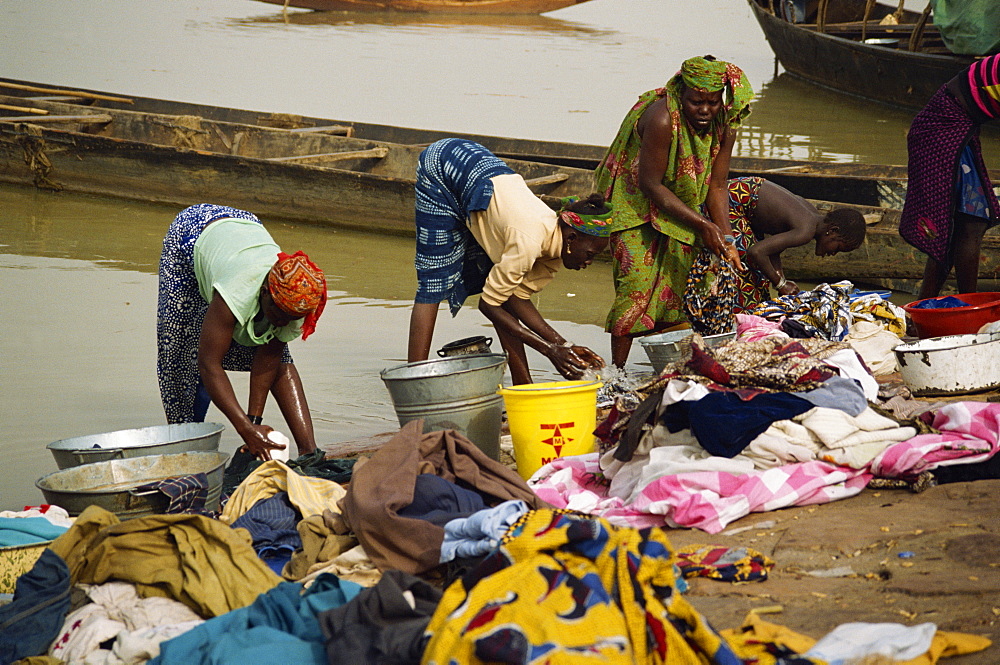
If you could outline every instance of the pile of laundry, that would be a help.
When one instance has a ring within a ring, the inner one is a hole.
[[[536,471],[528,484],[550,504],[605,517],[614,523],[642,527],[657,525],[695,527],[714,534],[748,513],[827,502],[855,495],[875,479],[926,487],[928,472],[948,465],[984,464],[997,453],[999,405],[975,402],[929,403],[883,394],[877,377],[896,371],[892,351],[905,327],[901,311],[874,293],[850,300],[848,284],[826,285],[760,308],[761,314],[774,314],[775,321],[756,315],[737,315],[737,338],[729,343],[710,347],[695,333],[681,358],[636,389],[630,399],[619,399],[596,428],[601,452],[558,459]]]
[[[152,515],[125,520],[95,505],[69,520],[53,511],[48,525],[30,524],[30,530],[52,540],[32,568],[18,578],[11,602],[0,606],[0,665],[126,665],[201,665],[378,663],[411,664],[570,662],[597,657],[613,663],[823,663],[846,653],[970,653],[990,646],[985,638],[937,630],[933,623],[911,628],[890,624],[873,633],[868,624],[842,626],[819,642],[750,616],[738,630],[716,631],[684,596],[686,577],[703,576],[731,582],[762,582],[775,562],[746,548],[690,547],[675,552],[662,528],[621,526],[599,516],[552,508],[516,472],[484,455],[472,442],[454,431],[422,433],[422,421],[413,421],[368,459],[352,463],[348,482],[332,481],[313,463],[271,461],[248,466],[218,515],[191,512]],[[11,519],[37,517],[33,511]]]

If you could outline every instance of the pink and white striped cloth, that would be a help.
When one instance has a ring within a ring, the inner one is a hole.
[[[742,474],[719,472],[692,472],[660,477],[644,487],[630,503],[608,494],[606,481],[601,473],[597,453],[556,459],[538,470],[527,483],[539,497],[553,505],[604,517],[614,524],[638,527],[662,526],[698,528],[709,533],[719,533],[730,523],[752,512],[764,512],[790,506],[825,503],[857,495],[873,477],[908,478],[941,465],[977,462],[990,458],[1000,447],[1000,404],[973,402],[955,402],[942,407],[935,415],[933,426],[942,433],[920,435],[891,446],[877,456],[867,468],[859,470],[818,461],[812,461]]]

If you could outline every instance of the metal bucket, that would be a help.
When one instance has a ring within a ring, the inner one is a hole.
[[[686,339],[693,334],[693,329],[684,329],[647,336],[639,339],[639,343],[645,351],[656,373],[662,372],[666,365],[675,362],[681,358],[685,345],[690,342]],[[736,334],[735,330],[731,332],[714,335],[703,336],[703,340],[707,346],[711,347],[723,344],[735,338]]]
[[[497,393],[506,368],[506,356],[502,354],[481,354],[413,362],[385,369],[379,374],[388,389],[400,426],[419,418],[424,418],[423,432],[453,429],[462,433],[492,459],[499,459],[499,446],[504,400]]]
[[[447,344],[437,351],[438,355],[442,357],[450,357],[462,355],[467,355],[488,353],[490,345],[493,341],[491,337],[479,336],[469,337],[454,341]]]
[[[183,423],[115,431],[107,433],[68,438],[51,443],[46,446],[52,454],[59,469],[65,469],[89,463],[161,454],[169,454],[196,451],[217,451],[224,426],[217,423]]]
[[[203,473],[207,474],[208,490],[206,510],[219,511],[225,463],[229,456],[223,453],[198,451],[163,455],[150,455],[134,458],[91,463],[53,472],[37,480],[35,484],[42,492],[47,502],[62,507],[72,516],[78,515],[88,506],[97,505],[125,519],[162,513],[168,505],[168,498],[160,491],[136,491],[140,486],[174,477]]]

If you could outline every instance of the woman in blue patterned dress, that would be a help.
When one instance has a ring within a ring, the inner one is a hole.
[[[316,450],[313,425],[299,375],[286,344],[301,335],[305,339],[313,330],[326,302],[326,283],[322,272],[301,251],[292,256],[282,253],[258,218],[249,212],[211,204],[199,204],[186,209],[176,216],[165,237],[160,261],[157,318],[157,372],[163,406],[168,423],[203,422],[210,403],[214,403],[235,428],[250,453],[267,461],[272,450],[284,447],[267,438],[272,428],[261,423],[268,392],[272,393],[289,427],[300,455]],[[250,371],[250,388],[247,409],[241,407],[225,371]]]

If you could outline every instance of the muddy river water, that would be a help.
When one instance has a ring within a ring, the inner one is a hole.
[[[9,509],[42,500],[33,481],[56,468],[47,444],[60,439],[164,423],[155,377],[155,336],[156,268],[164,232],[178,210],[174,208],[81,196],[66,196],[0,185],[0,302],[3,308],[0,317],[0,412],[7,469],[0,477],[0,504]],[[279,245],[288,252],[303,249],[326,271],[331,298],[314,336],[292,343],[292,352],[303,378],[321,445],[383,433],[399,426],[380,375],[381,370],[405,362],[406,331],[415,282],[412,239],[291,225],[264,219]],[[601,263],[581,272],[564,271],[539,297],[538,306],[564,336],[607,355],[608,339],[601,326],[612,296],[609,264]],[[443,312],[439,318],[433,349],[464,337],[495,334],[471,303],[453,319]],[[541,356],[532,356],[537,381],[559,379]],[[265,413],[269,424],[287,432],[273,403]],[[223,436],[222,451],[231,453],[239,442],[229,428]],[[237,394],[245,399],[247,383],[245,374],[233,373]],[[227,423],[213,406],[207,419]],[[633,360],[646,361],[643,352],[636,347]]]

